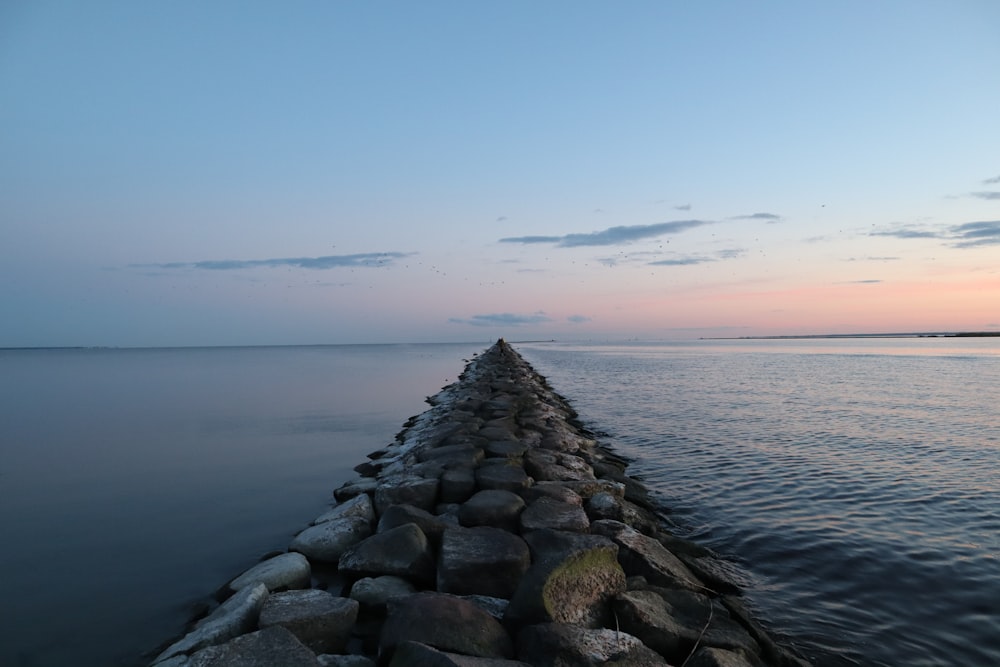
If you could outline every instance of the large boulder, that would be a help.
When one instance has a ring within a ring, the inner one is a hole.
[[[439,544],[444,531],[450,524],[438,516],[419,508],[409,505],[392,505],[385,510],[379,520],[377,529],[379,533],[410,523],[416,524],[432,544]]]
[[[372,531],[370,522],[355,516],[347,516],[310,526],[297,535],[290,544],[289,550],[301,553],[311,560],[336,563],[346,549],[371,535]]]
[[[527,663],[497,658],[486,658],[463,655],[441,651],[421,643],[409,641],[398,644],[389,667],[530,667]]]
[[[413,477],[387,480],[383,480],[374,492],[374,502],[376,511],[380,516],[390,505],[408,504],[431,512],[436,504],[439,488],[439,481],[436,477],[430,478]]]
[[[416,592],[415,585],[403,578],[391,575],[384,575],[377,577],[366,577],[355,581],[350,590],[350,597],[359,602],[363,609],[377,611],[384,611],[388,600],[395,597],[404,597]]]
[[[439,591],[461,595],[475,594],[510,599],[530,564],[530,554],[527,544],[518,536],[498,528],[488,527],[465,528],[453,527],[445,531],[438,560],[437,587]]]
[[[590,522],[584,509],[579,505],[560,501],[552,498],[542,497],[529,504],[520,516],[521,533],[525,533],[536,530],[545,529],[563,530],[583,533],[589,530]]]
[[[479,491],[467,501],[460,506],[458,517],[462,526],[471,527],[484,525],[496,527],[515,532],[519,526],[518,518],[525,505],[524,500],[518,495],[510,491],[492,489]]]
[[[271,627],[234,638],[224,645],[207,648],[194,654],[187,667],[273,667],[277,665],[284,667],[320,667],[320,663],[314,653],[302,644],[292,633],[281,627]]]
[[[547,530],[538,530],[527,536],[533,556],[533,563],[519,583],[504,618],[504,623],[511,627],[552,621],[596,627],[610,620],[610,599],[626,589],[626,577],[617,559],[617,547],[604,537]]]
[[[428,539],[416,524],[408,523],[367,538],[344,551],[339,560],[338,568],[341,573],[349,577],[371,577],[383,575],[394,575],[416,582],[433,583],[435,568],[434,559]]]
[[[516,652],[517,658],[536,667],[597,667],[609,664],[632,667],[669,667],[668,663],[634,636],[612,629],[590,629],[579,626],[556,623],[546,623],[526,627],[517,634]]]
[[[685,588],[698,591],[707,589],[681,561],[654,538],[644,535],[626,524],[611,520],[600,520],[591,523],[591,533],[608,536],[619,546],[619,560],[627,574],[644,576],[650,583],[662,586],[677,588]]]
[[[255,583],[263,583],[269,591],[285,589],[300,589],[309,586],[311,575],[311,567],[306,557],[299,553],[292,552],[279,555],[259,563],[232,580],[227,586],[231,592],[235,592]]]
[[[192,631],[166,649],[154,660],[154,664],[182,654],[189,654],[202,648],[219,644],[250,631],[255,627],[261,609],[268,595],[267,587],[262,583],[256,583],[247,586],[228,599],[208,616],[198,622]]]
[[[301,642],[317,653],[335,653],[343,651],[352,628],[358,617],[359,604],[356,600],[335,596],[326,591],[315,589],[291,591],[272,594],[265,602],[261,611],[258,624],[261,629],[273,626],[281,626],[293,633]]]
[[[479,488],[504,490],[516,493],[530,486],[532,481],[521,466],[497,459],[489,459],[497,463],[486,464],[476,469],[476,481]]]
[[[416,641],[444,651],[489,658],[511,658],[514,652],[511,639],[502,626],[496,619],[473,603],[459,597],[435,592],[418,594],[389,600],[387,617],[382,629],[379,649],[381,657],[391,655],[399,643],[406,641]]]
[[[334,520],[344,517],[353,516],[372,522],[376,519],[373,505],[371,500],[371,496],[366,493],[361,493],[339,504],[315,519],[312,523],[316,524]]]

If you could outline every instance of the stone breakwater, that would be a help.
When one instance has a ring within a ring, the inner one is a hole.
[[[156,667],[440,666],[487,667],[605,665],[715,667],[804,667],[809,663],[774,641],[742,604],[737,575],[708,550],[673,536],[642,484],[625,473],[627,462],[596,442],[576,421],[573,409],[502,339],[467,365],[459,380],[427,400],[432,408],[409,421],[394,442],[357,467],[360,477],[333,492],[338,503],[293,538],[287,552],[273,554],[221,587],[218,605],[152,661]]]

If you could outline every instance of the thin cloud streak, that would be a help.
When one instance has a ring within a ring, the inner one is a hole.
[[[952,231],[959,240],[953,246],[957,248],[968,248],[1000,244],[1000,220],[995,221],[983,221],[966,223],[953,227]]]
[[[976,192],[971,192],[970,195],[977,198],[987,200],[1000,200],[1000,191],[978,191]]]
[[[416,253],[382,252],[380,253],[363,253],[343,255],[289,258],[276,258],[252,260],[210,260],[191,262],[176,262],[145,264],[130,264],[129,268],[190,269],[213,270],[235,270],[265,267],[291,267],[315,270],[325,270],[337,268],[353,268],[358,267],[371,268],[388,266],[396,260],[410,256]]]
[[[983,180],[981,184],[986,185],[1000,184],[1000,175],[994,177]]]
[[[510,313],[476,314],[468,318],[450,318],[448,321],[452,323],[463,324],[482,327],[509,326],[513,327],[534,324],[540,324],[549,322],[552,320],[542,312],[538,312],[533,314],[525,315]]]
[[[681,220],[647,225],[617,226],[599,231],[587,233],[574,233],[561,236],[529,236],[501,238],[499,243],[519,243],[524,244],[551,243],[561,247],[604,246],[627,244],[636,241],[668,234],[675,234],[686,230],[711,224],[711,221],[697,220]]]
[[[755,213],[746,215],[735,216],[730,219],[741,220],[761,220],[773,223],[781,220],[782,216],[776,214],[764,212]]]

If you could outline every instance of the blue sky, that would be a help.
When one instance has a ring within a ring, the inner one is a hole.
[[[1000,330],[1000,4],[962,0],[951,2],[594,2],[264,3],[6,2],[0,18],[0,345],[168,345],[457,341],[508,338],[608,339],[895,330]]]

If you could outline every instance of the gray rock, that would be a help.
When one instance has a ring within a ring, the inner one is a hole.
[[[619,560],[627,574],[644,576],[650,583],[663,586],[696,590],[707,589],[679,559],[654,538],[644,535],[624,523],[608,520],[601,520],[591,523],[591,533],[607,536],[619,545]]]
[[[525,508],[525,503],[522,498],[513,492],[501,490],[482,490],[475,494],[461,506],[458,514],[461,525],[469,527],[485,525],[492,526],[515,532],[519,524],[518,519],[520,512]]]
[[[558,623],[548,623],[529,626],[519,632],[517,638],[517,658],[537,667],[597,667],[612,663],[616,665],[634,667],[668,667],[668,663],[634,636],[611,629],[592,629]]]
[[[444,651],[479,657],[494,658],[510,658],[514,654],[511,639],[499,622],[473,603],[455,596],[439,593],[419,593],[405,598],[391,599],[388,604],[388,614],[382,630],[380,642],[380,656],[391,655],[399,643],[406,641],[416,641]]]
[[[504,615],[509,605],[509,600],[500,598],[482,595],[463,595],[462,598],[475,604],[499,621],[502,621]]]
[[[372,531],[369,521],[353,516],[348,516],[317,524],[305,529],[294,538],[290,545],[290,550],[301,553],[311,560],[326,562],[337,562],[344,551],[351,546],[371,535]]]
[[[468,444],[455,444],[423,449],[417,455],[418,461],[443,460],[448,465],[463,467],[475,467],[484,457],[484,452],[481,448]]]
[[[416,589],[412,583],[400,577],[388,575],[371,578],[367,577],[357,580],[350,589],[350,597],[358,601],[363,608],[373,610],[384,610],[388,600],[394,597],[401,597],[415,593]]]
[[[416,524],[432,544],[439,544],[443,533],[446,527],[451,524],[425,510],[409,505],[393,505],[386,509],[379,520],[377,529],[379,533],[410,523]]]
[[[377,480],[370,478],[357,479],[346,483],[332,493],[338,502],[343,502],[361,494],[372,494],[378,486]]]
[[[494,458],[518,458],[523,457],[528,448],[528,444],[524,442],[515,440],[494,440],[486,442],[485,449],[485,453],[487,457]]]
[[[476,490],[476,479],[474,470],[466,469],[445,470],[440,477],[440,499],[442,503],[462,503],[469,499]]]
[[[228,585],[229,590],[235,592],[249,585],[256,583],[263,583],[270,592],[280,589],[298,589],[307,587],[310,583],[311,573],[311,567],[306,557],[299,553],[284,553],[259,563],[232,580]]]
[[[281,627],[271,627],[238,637],[221,646],[214,646],[203,650],[193,655],[189,663],[189,667],[274,667],[278,665],[282,667],[319,667],[320,664],[315,655],[287,630]]]
[[[538,531],[526,537],[529,541],[534,559],[511,599],[504,621],[510,627],[553,621],[595,627],[610,620],[610,600],[626,588],[626,577],[616,557],[618,549],[607,540],[599,537],[554,531]]]
[[[583,481],[568,481],[562,482],[562,485],[574,491],[584,499],[588,499],[598,493],[609,493],[620,497],[624,497],[625,489],[624,485],[610,480],[587,480]]]
[[[189,654],[202,648],[223,643],[235,637],[250,631],[255,626],[261,608],[268,596],[267,588],[262,582],[247,586],[228,599],[208,616],[197,623],[192,631],[166,649],[153,662],[161,662],[180,654]]]
[[[424,644],[411,641],[399,643],[389,667],[530,667],[525,663],[504,659],[475,657],[440,651]]]
[[[366,493],[362,493],[338,505],[315,519],[312,524],[317,524],[333,520],[344,517],[352,516],[360,518],[370,522],[374,522],[375,518],[374,508],[370,496]]]
[[[369,537],[346,550],[339,559],[338,570],[348,577],[369,577],[385,575],[399,576],[416,582],[429,583],[434,581],[435,566],[432,552],[427,538],[415,523],[408,523]]]
[[[390,505],[408,504],[428,511],[432,511],[437,501],[439,482],[437,478],[405,478],[397,480],[385,480],[377,488],[374,495],[374,501],[376,512],[381,515]]]
[[[292,591],[271,594],[261,609],[258,625],[262,629],[273,626],[281,626],[293,633],[299,640],[313,651],[323,653],[334,653],[343,651],[352,627],[357,620],[359,604],[356,600],[335,596],[326,591],[315,589]]]
[[[525,472],[524,468],[518,465],[510,464],[503,464],[499,465],[489,465],[481,467],[476,470],[476,481],[479,488],[484,489],[506,490],[512,492],[517,492],[529,487],[532,481]]]
[[[552,529],[576,532],[585,532],[589,530],[590,522],[584,509],[578,505],[563,502],[550,498],[544,497],[536,500],[527,506],[520,516],[521,533],[543,529]]]
[[[687,667],[755,667],[754,663],[749,660],[740,653],[712,647],[701,647],[695,652],[687,663]]]
[[[322,667],[376,667],[377,662],[367,657],[359,655],[345,655],[324,654],[316,656]]]
[[[456,527],[445,531],[438,561],[437,584],[438,591],[462,595],[476,594],[510,599],[530,564],[530,554],[527,544],[518,536],[498,528],[490,527],[463,528]]]
[[[548,497],[563,502],[580,506],[584,504],[581,496],[562,482],[544,481],[538,481],[529,488],[520,493],[521,495],[528,504],[542,497]]]

